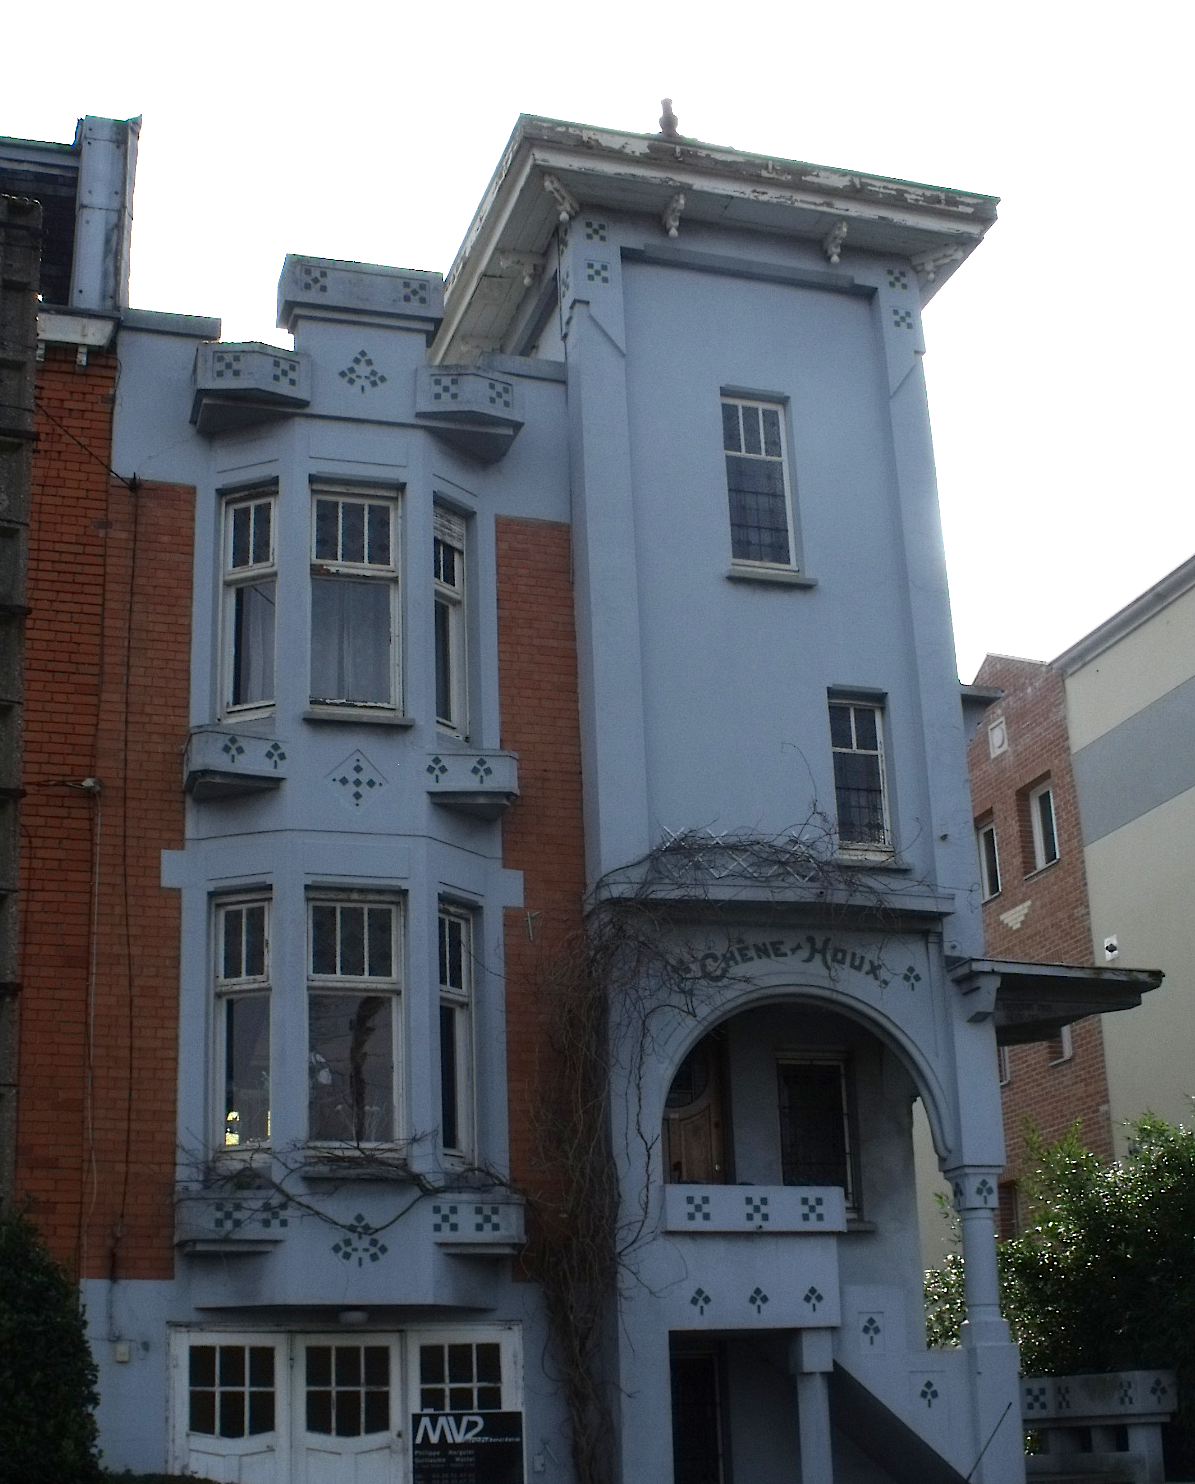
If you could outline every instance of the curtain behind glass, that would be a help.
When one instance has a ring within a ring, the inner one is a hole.
[[[391,585],[387,582],[318,577],[312,581],[312,632],[311,655],[312,700],[392,705],[391,674]]]

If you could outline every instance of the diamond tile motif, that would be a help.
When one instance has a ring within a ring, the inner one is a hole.
[[[363,1267],[366,1260],[376,1264],[388,1251],[388,1247],[378,1237],[362,1213],[357,1213],[353,1221],[348,1224],[345,1236],[331,1246],[332,1253],[350,1264],[355,1258],[358,1268]]]
[[[231,764],[235,765],[245,753],[245,747],[235,735],[230,735],[225,741],[221,749]]]
[[[802,1223],[825,1223],[824,1197],[819,1196],[813,1197],[801,1196],[800,1201]]]
[[[1150,1387],[1150,1393],[1156,1402],[1161,1402],[1163,1398],[1169,1394],[1169,1389],[1165,1382],[1159,1377],[1155,1377]]]
[[[932,1409],[933,1402],[939,1398],[939,1392],[931,1379],[927,1379],[921,1388],[918,1396],[926,1403],[927,1409]]]
[[[883,1330],[875,1315],[868,1315],[861,1326],[861,1333],[870,1348],[874,1348],[877,1340]]]
[[[326,269],[302,263],[300,273],[300,281],[301,289],[305,292],[318,292],[324,294],[328,293],[328,273]]]
[[[275,741],[266,749],[265,757],[271,763],[276,771],[280,764],[286,760],[287,754],[279,743]]]
[[[1072,1406],[1071,1390],[1069,1383],[1057,1383],[1055,1400],[1058,1410],[1070,1410]],[[1166,1387],[1162,1384],[1162,1392],[1165,1393]],[[1160,1381],[1155,1381],[1155,1386],[1161,1385]]]
[[[889,289],[907,291],[909,286],[908,277],[906,270],[890,268],[886,269]]]
[[[758,1315],[762,1313],[764,1306],[769,1303],[769,1296],[757,1285],[748,1298],[749,1305],[753,1307]]]
[[[1117,1395],[1117,1405],[1124,1407],[1130,1407],[1134,1405],[1135,1399],[1135,1389],[1133,1380],[1129,1378],[1120,1382]]]
[[[424,307],[429,305],[429,297],[427,281],[419,279],[402,279],[402,298],[403,304],[414,304]]]
[[[437,755],[432,758],[426,768],[427,774],[431,776],[435,782],[439,782],[449,771],[447,766],[441,757]]]
[[[475,1220],[474,1231],[478,1233],[492,1232],[497,1233],[501,1232],[500,1205],[474,1205],[474,1216]]]
[[[711,1220],[710,1207],[710,1197],[706,1195],[699,1196],[687,1195],[685,1199],[686,1203],[686,1221],[691,1222],[703,1221],[708,1224]]]
[[[584,219],[585,241],[595,241],[603,243],[607,241],[607,224],[599,220],[593,219]]]
[[[975,1186],[975,1196],[986,1205],[991,1204],[996,1194],[995,1190],[988,1178],[984,1177]]]
[[[435,1204],[432,1209],[434,1233],[455,1233],[459,1231],[459,1208],[456,1204],[446,1205]]]
[[[455,376],[433,375],[431,379],[433,401],[460,401],[459,377]]]
[[[493,769],[484,757],[478,757],[472,766],[470,771],[479,781],[483,781],[491,777],[493,773]]]
[[[216,379],[239,379],[242,374],[242,354],[238,352],[224,352],[216,351],[213,356],[213,374]]]
[[[770,1215],[768,1211],[768,1196],[757,1197],[749,1195],[744,1197],[744,1223],[757,1231],[770,1221]]]
[[[513,388],[512,384],[488,379],[487,383],[488,399],[489,405],[495,406],[508,411],[512,409]]]
[[[707,1307],[711,1304],[712,1298],[702,1287],[698,1286],[695,1290],[689,1301],[691,1305],[697,1308],[699,1315],[703,1316]]]
[[[1045,1384],[1037,1385],[1031,1384],[1024,1387],[1023,1400],[1023,1412],[1048,1411],[1048,1389]]]
[[[917,984],[921,982],[921,977],[913,965],[909,965],[902,975],[903,981],[913,991]]]
[[[913,329],[913,316],[911,311],[894,307],[891,312],[895,328]]]
[[[587,260],[585,265],[586,269],[586,278],[588,282],[608,285],[610,281],[609,272],[609,263]]]
[[[328,777],[346,807],[355,812],[371,799],[377,797],[386,786],[387,781],[384,776],[365,756],[361,751],[357,750],[336,767]]]
[[[287,360],[275,357],[272,361],[272,380],[276,383],[293,387],[297,387],[298,382],[299,362],[292,360]]]
[[[214,1226],[217,1231],[231,1231],[239,1229],[249,1218],[243,1203],[239,1201],[216,1201],[214,1207],[215,1213]]]
[[[820,1304],[825,1301],[825,1296],[814,1285],[810,1285],[803,1296],[803,1302],[809,1306],[812,1313],[816,1313]]]
[[[289,1218],[286,1214],[289,1210],[289,1202],[283,1198],[274,1200],[266,1200],[258,1210],[257,1214],[259,1224],[263,1229],[286,1228],[289,1224]]]
[[[377,368],[364,348],[354,356],[349,366],[339,371],[338,375],[350,387],[357,386],[363,395],[368,390],[376,389],[387,381],[387,377]]]

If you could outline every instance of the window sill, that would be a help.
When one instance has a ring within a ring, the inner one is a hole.
[[[817,586],[818,580],[795,570],[781,567],[751,566],[733,564],[725,573],[726,578],[733,581],[752,582],[810,589]]]
[[[1034,880],[1059,864],[1060,856],[1042,866],[1037,867],[1023,878],[1026,882]]]
[[[302,719],[309,722],[376,725],[402,729],[414,727],[415,718],[388,711],[381,711],[353,706],[335,707],[311,706],[302,713]]]
[[[848,1214],[846,1226],[846,1234],[872,1234],[878,1231],[878,1226],[876,1222],[855,1217]]]
[[[858,866],[874,869],[890,870],[907,873],[911,867],[897,860],[895,850],[890,847],[854,847],[846,845],[840,847],[837,853],[838,863],[844,866]]]

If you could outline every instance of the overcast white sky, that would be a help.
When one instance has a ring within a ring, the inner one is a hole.
[[[1193,241],[1189,153],[1193,6],[1144,0],[1132,6],[1056,0],[928,7],[860,0],[848,6],[759,2],[732,14],[706,6],[516,5],[459,0],[451,6],[210,3],[199,6],[64,3],[4,20],[5,88],[0,93],[0,135],[70,141],[78,115],[143,116],[135,205],[132,301],[137,307],[221,315],[225,338],[286,341],[274,327],[275,283],[287,250],[446,271],[520,111],[650,133],[658,127],[659,98],[672,95],[684,134],[753,151],[999,195],[1001,221],[926,311],[926,358],[961,677],[970,680],[987,650],[1049,659],[1195,551],[1191,442],[1193,294],[1169,266]]]

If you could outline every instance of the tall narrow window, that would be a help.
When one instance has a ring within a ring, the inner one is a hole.
[[[825,1058],[784,1060],[778,1066],[782,1177],[786,1185],[842,1185],[848,1207],[855,1206],[855,1186],[848,1098],[847,1070],[844,1061]]]
[[[261,707],[274,701],[276,573],[274,551],[274,494],[260,494],[228,501],[224,511],[224,588],[225,668],[224,709]]]
[[[847,847],[887,848],[889,844],[888,812],[885,791],[882,721],[880,709],[874,705],[831,701],[829,709],[838,831],[841,844]]]
[[[994,823],[989,822],[977,827],[977,838],[980,860],[982,899],[987,900],[997,895],[1000,891],[1000,878],[996,831]]]
[[[1029,808],[1035,870],[1042,868],[1058,859],[1058,851],[1053,800],[1051,787],[1047,784],[1032,790],[1029,795]]]
[[[441,1082],[441,1143],[445,1152],[465,1155],[472,1147],[473,1100],[472,1091],[472,922],[465,913],[442,906],[439,913],[440,1052]]]
[[[434,625],[435,655],[436,717],[438,726],[463,737],[466,733],[465,554],[465,529],[462,520],[438,508],[434,511],[434,539],[433,543],[435,599]]]
[[[311,700],[316,704],[396,707],[399,681],[398,648],[398,603],[397,502],[393,499],[372,498],[331,490],[316,492],[314,503],[311,608]]]
[[[227,1149],[262,1146],[270,1139],[270,1058],[269,903],[265,900],[221,904],[217,912],[217,1027],[222,1109],[222,1144]]]
[[[312,1141],[362,1144],[391,1142],[396,1138],[400,972],[399,911],[396,903],[373,900],[328,900],[309,901],[308,1025],[309,1029],[309,1137]]]
[[[724,397],[721,404],[722,424],[729,503],[732,556],[734,561],[793,567],[794,548],[782,405]]]

